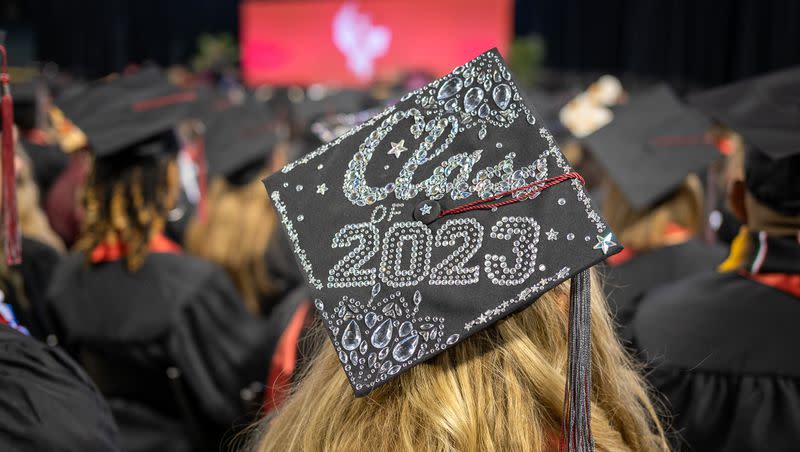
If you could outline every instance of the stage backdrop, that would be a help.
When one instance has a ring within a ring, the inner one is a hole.
[[[347,1],[323,0],[273,1],[243,1],[240,7],[240,37],[242,68],[247,84],[308,84],[320,82],[354,85],[367,83],[375,77],[401,69],[425,70],[437,75],[442,75],[488,49],[496,46],[504,55],[513,33],[513,0],[413,0]]]

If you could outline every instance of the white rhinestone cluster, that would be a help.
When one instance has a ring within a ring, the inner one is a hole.
[[[534,273],[540,230],[540,225],[530,217],[509,217],[503,216],[491,229],[490,237],[505,240],[510,240],[514,239],[512,251],[515,257],[514,267],[508,267],[507,257],[503,255],[486,254],[484,264],[486,273],[494,285],[518,285],[523,283]]]
[[[475,218],[458,218],[447,222],[436,232],[435,247],[447,247],[457,245],[458,241],[462,240],[461,244],[449,255],[432,269],[429,284],[434,285],[465,285],[478,283],[480,274],[480,266],[464,267],[482,246],[484,228]]]

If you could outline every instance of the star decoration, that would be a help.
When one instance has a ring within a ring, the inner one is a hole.
[[[612,240],[613,236],[613,233],[609,233],[605,236],[596,236],[598,243],[594,245],[593,249],[601,249],[605,255],[611,246],[618,245]]]
[[[555,231],[552,227],[550,230],[545,233],[548,241],[552,241],[557,240],[559,232]]]
[[[317,193],[320,194],[324,195],[328,189],[325,183],[322,184],[317,186]]]
[[[419,210],[422,215],[429,215],[431,211],[432,207],[432,206],[428,204],[425,204],[421,206]]]
[[[401,139],[400,141],[396,143],[392,142],[391,144],[391,148],[388,152],[389,155],[393,155],[397,158],[400,158],[402,152],[408,151],[407,150],[407,149],[404,145],[404,139]]]

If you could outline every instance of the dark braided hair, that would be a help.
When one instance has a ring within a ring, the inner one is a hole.
[[[76,246],[78,250],[86,252],[88,260],[92,251],[99,245],[105,242],[113,244],[120,242],[127,248],[126,260],[128,269],[133,271],[141,267],[147,254],[150,240],[153,234],[163,231],[167,214],[175,202],[175,194],[178,183],[177,169],[174,156],[152,156],[145,158],[137,158],[134,162],[115,159],[94,162],[83,198],[85,217],[80,238]]]

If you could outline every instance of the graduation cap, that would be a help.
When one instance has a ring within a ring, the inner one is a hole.
[[[249,100],[241,105],[230,104],[226,107],[213,112],[204,121],[206,127],[205,142],[206,154],[210,175],[225,177],[228,182],[235,185],[245,185],[255,180],[264,168],[278,140],[278,131],[274,120],[261,105]]]
[[[57,105],[71,121],[86,134],[93,151],[98,159],[115,158],[143,158],[176,152],[179,148],[173,129],[176,123],[187,116],[198,96],[196,90],[182,89],[170,84],[160,69],[149,67],[134,73],[96,82],[78,95],[56,101]]]
[[[685,106],[666,85],[659,85],[634,95],[628,103],[617,107],[612,122],[585,138],[584,142],[635,209],[643,209],[655,205],[679,188],[688,174],[703,169],[719,156],[712,139],[706,135],[710,121],[703,115]]]
[[[800,128],[800,66],[791,68],[744,80],[690,96],[690,102],[725,126],[739,133],[749,146],[745,163],[746,183],[749,191],[758,199],[774,209],[788,215],[800,214]]]
[[[499,53],[493,49],[410,94],[360,126],[283,168],[264,181],[312,292],[315,304],[356,396],[362,396],[396,376],[535,302],[540,295],[572,277],[570,362],[565,419],[577,428],[564,431],[568,438],[588,442],[589,322],[588,268],[621,250],[612,232],[600,216],[583,187],[580,176],[570,168],[551,135],[524,100]]]

